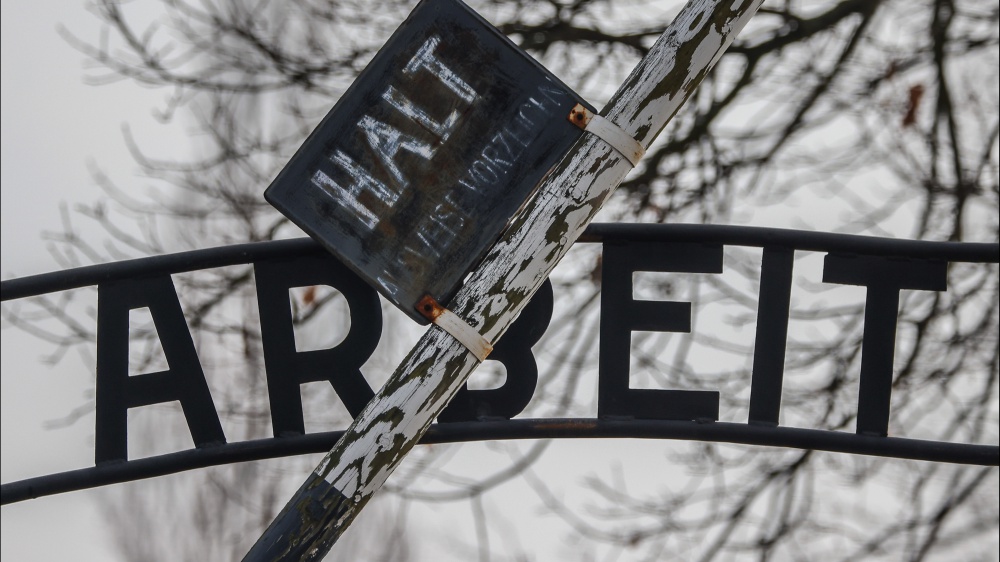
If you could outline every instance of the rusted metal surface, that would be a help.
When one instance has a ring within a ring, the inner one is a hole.
[[[439,304],[431,295],[426,295],[417,303],[417,311],[426,318],[429,322],[433,323],[440,315],[444,313],[446,309]]]
[[[434,326],[428,330],[299,491],[291,499],[243,560],[314,560],[322,558],[462,386],[479,362],[459,341]],[[544,179],[537,194],[492,247],[447,306],[471,324],[486,340],[496,340],[504,333],[632,167],[630,162],[600,139],[588,135],[581,138]],[[761,0],[727,2],[720,0],[691,0],[649,51],[601,113],[647,147],[712,68],[735,37],[760,6]],[[304,512],[315,497],[322,497],[320,518]],[[567,109],[558,118],[565,126]]]
[[[583,133],[564,119],[571,106],[587,103],[459,0],[425,0],[418,5],[280,173],[265,193],[267,200],[356,271],[365,280],[417,322],[426,323],[428,319],[415,309],[424,294],[446,305],[462,281],[544,176]]]
[[[587,126],[590,122],[594,114],[581,104],[576,104],[571,110],[567,118],[572,123],[579,128],[585,130]]]

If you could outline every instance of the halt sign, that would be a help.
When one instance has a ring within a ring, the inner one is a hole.
[[[458,0],[424,0],[416,7],[265,191],[266,200],[324,245],[398,307],[423,325],[429,322],[415,308],[426,295],[446,305],[462,282],[547,172],[554,166],[583,131],[567,119],[576,103],[593,108],[475,12]]]

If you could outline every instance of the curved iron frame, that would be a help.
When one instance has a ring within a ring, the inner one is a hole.
[[[918,460],[1000,467],[1000,446],[930,441],[748,423],[596,419],[516,419],[434,424],[420,443],[431,444],[510,439],[592,438],[678,439],[798,448]],[[580,242],[640,241],[705,243],[753,247],[781,247],[805,251],[854,253],[875,256],[898,256],[955,262],[1000,263],[1000,244],[914,241],[782,229],[705,225],[591,224]],[[199,448],[123,462],[114,462],[7,483],[0,486],[0,505],[49,495],[147,478],[216,465],[327,451],[340,438],[340,431],[253,440]],[[310,238],[234,245],[83,267],[0,282],[0,300],[7,301],[144,276],[170,274],[250,263],[261,260],[325,254],[325,250]]]
[[[922,259],[936,259],[951,262],[999,263],[1000,244],[917,241],[771,228],[686,224],[640,224],[598,223],[589,226],[578,241],[585,243],[602,243],[616,240],[670,242],[692,242],[753,247],[776,246],[806,251],[856,253],[874,256],[904,256]],[[311,238],[294,239],[240,244],[82,267],[3,281],[0,285],[0,301],[12,300],[143,276],[181,273],[204,269],[246,264],[265,259],[323,254],[325,250]]]
[[[882,457],[998,467],[998,447],[891,437],[880,437],[833,431],[724,422],[668,421],[658,420],[619,420],[566,418],[562,419],[522,419],[433,424],[420,442],[424,445],[494,440],[550,439],[556,438],[591,439],[622,438],[688,440],[796,448],[878,456]],[[115,462],[2,484],[2,505],[54,494],[172,474],[184,471],[232,463],[260,460],[328,451],[342,435],[342,430],[295,436],[259,439],[188,450],[124,462]]]

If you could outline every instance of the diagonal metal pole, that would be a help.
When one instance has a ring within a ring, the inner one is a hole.
[[[246,555],[243,562],[321,560],[425,431],[480,362],[463,344],[437,326],[431,327]],[[632,167],[630,161],[597,136],[584,134],[540,186],[537,197],[532,199],[452,300],[450,309],[489,341],[497,341]],[[762,0],[690,0],[614,95],[601,114],[647,148],[699,84],[761,4]]]

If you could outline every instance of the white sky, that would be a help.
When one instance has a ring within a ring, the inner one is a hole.
[[[161,94],[125,84],[97,87],[83,85],[84,58],[59,36],[56,26],[64,26],[82,38],[96,38],[96,21],[78,1],[34,2],[23,0],[0,3],[2,95],[2,198],[0,228],[0,274],[5,279],[61,269],[48,253],[41,233],[60,229],[60,206],[92,201],[101,195],[88,173],[88,161],[93,161],[120,178],[135,172],[120,132],[123,122],[144,130],[153,123],[149,111]],[[55,368],[44,364],[40,358],[48,351],[45,344],[5,325],[2,335],[2,456],[2,482],[10,481],[93,464],[92,415],[67,429],[44,430],[43,422],[60,418],[82,403],[90,375],[81,359],[71,355]],[[114,554],[94,499],[100,491],[71,493],[2,507],[2,560],[109,560]]]

